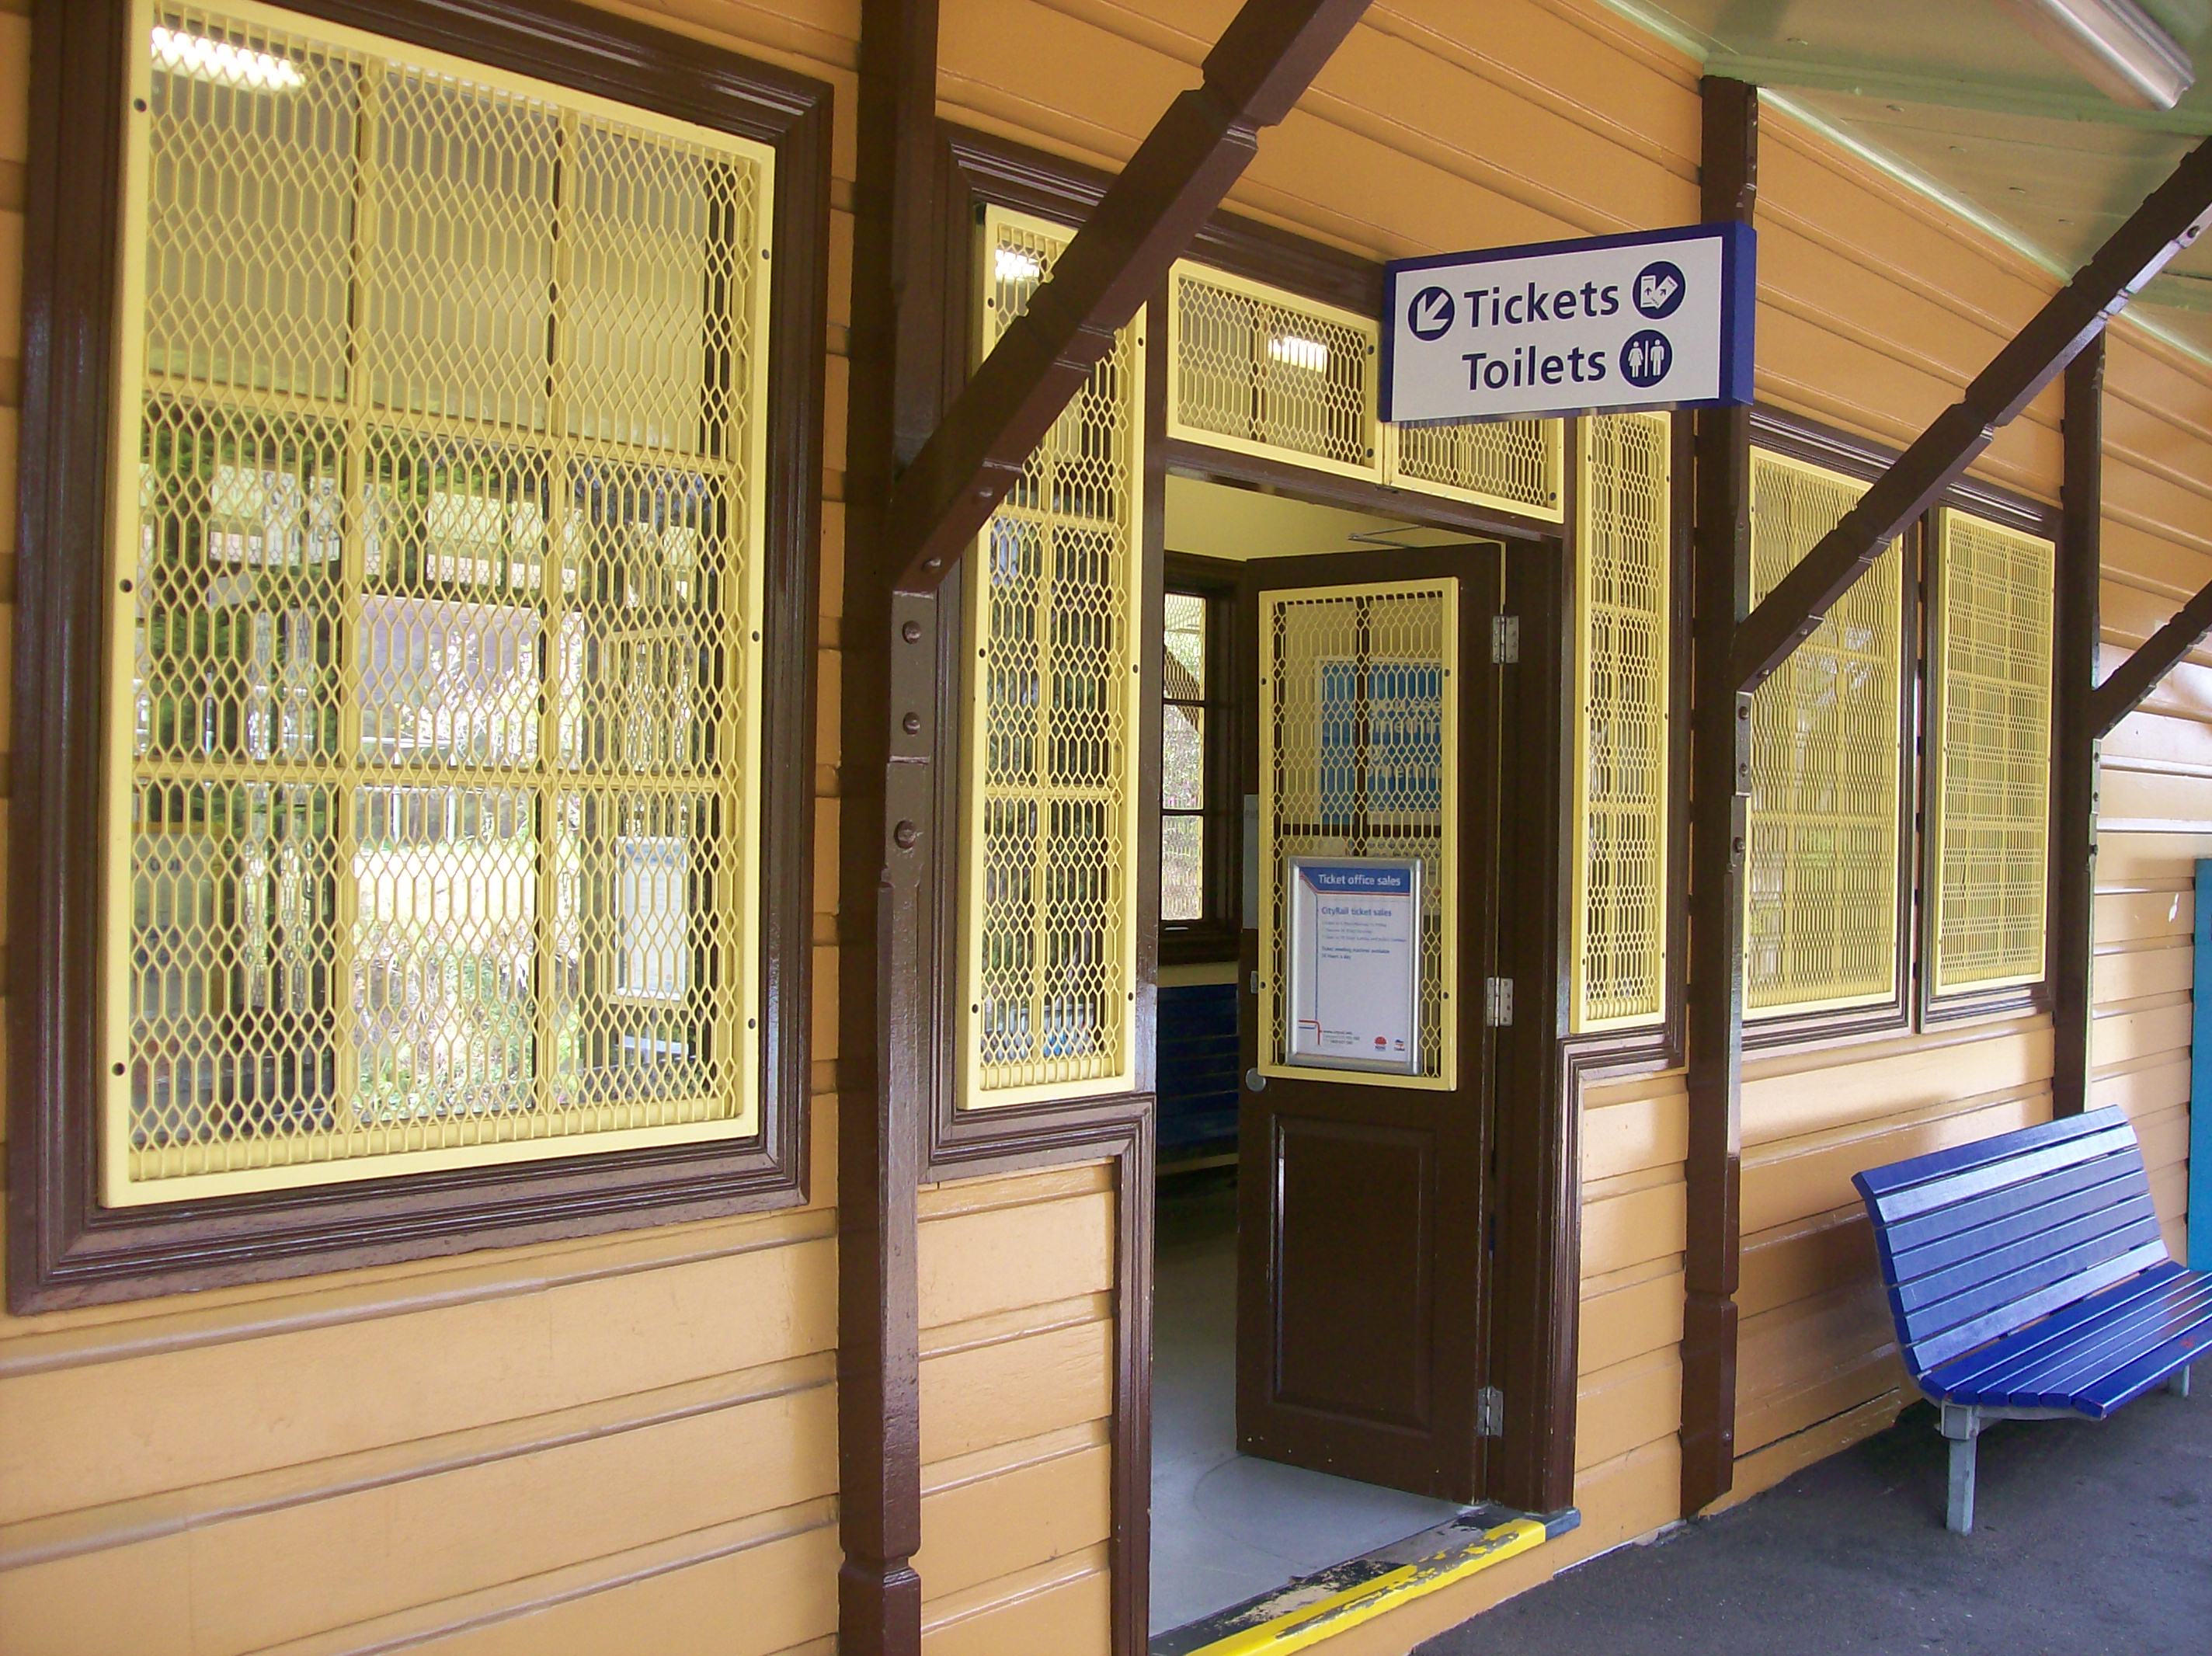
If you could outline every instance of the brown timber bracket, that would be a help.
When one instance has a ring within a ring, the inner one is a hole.
[[[1738,690],[1753,690],[1780,666],[1895,538],[1951,486],[1991,441],[1995,433],[2033,399],[2167,262],[2195,240],[2212,216],[2212,139],[2195,148],[2100,250],[1972,381],[1961,400],[1942,414],[1871,486],[1857,503],[1769,594],[1738,630],[1729,667]]]
[[[1179,94],[1110,186],[1017,321],[998,340],[893,491],[887,523],[890,545],[905,555],[898,591],[929,594],[1017,482],[1029,458],[1112,346],[1115,334],[1144,303],[1255,154],[1258,130],[1282,120],[1366,9],[1368,0],[1248,0],[1204,61],[1202,84]]]
[[[2212,628],[2212,584],[2198,591],[2169,621],[2147,640],[2096,687],[2091,697],[2090,728],[2094,739],[2100,740],[2137,706],[2158,683]]]

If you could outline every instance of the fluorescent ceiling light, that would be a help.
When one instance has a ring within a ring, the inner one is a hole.
[[[2132,107],[2171,109],[2195,81],[2192,60],[2180,45],[2134,0],[2004,0],[2047,46],[2073,66],[2084,78],[2116,101]]]
[[[1037,281],[1042,275],[1042,263],[1036,257],[1016,249],[1001,247],[994,251],[994,276],[997,282],[1018,283]]]
[[[151,29],[151,48],[156,65],[194,78],[263,90],[290,90],[304,84],[298,67],[290,60],[210,38],[156,26]]]
[[[1317,373],[1326,371],[1329,351],[1325,343],[1308,338],[1289,334],[1279,334],[1269,338],[1267,352],[1273,360],[1293,367]]]

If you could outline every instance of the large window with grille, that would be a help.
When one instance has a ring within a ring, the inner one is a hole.
[[[1582,425],[1577,504],[1576,667],[1577,695],[1572,788],[1579,845],[1572,957],[1572,1023],[1577,1032],[1656,1024],[1664,1014],[1667,977],[1667,887],[1670,720],[1671,425],[1663,413],[1591,417]]]
[[[1901,543],[1893,543],[1830,611],[1826,619],[1754,693],[1746,877],[1745,1006],[1751,1014],[1808,1012],[1873,1005],[1894,998],[1899,941],[1903,659]],[[1751,473],[1752,601],[1761,601],[1856,502],[1866,486],[1856,479],[1778,454],[1754,449]]]
[[[1953,508],[1937,513],[1930,575],[1929,848],[1932,880],[1929,924],[1930,990],[1935,995],[2039,982],[2044,974],[2048,835],[2054,543]]]
[[[106,1200],[129,1203],[515,1159],[744,1135],[759,1121],[763,436],[773,152],[759,143],[243,2],[139,9],[125,184],[106,845]]]
[[[969,664],[962,888],[964,1107],[992,1107],[1115,1093],[1133,1086],[1137,846],[1141,800],[1137,764],[1144,314],[1139,313],[1036,451],[968,558]],[[1074,234],[1061,226],[994,208],[980,230],[978,337],[985,351],[1023,311]]]

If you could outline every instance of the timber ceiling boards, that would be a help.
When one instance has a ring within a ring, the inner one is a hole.
[[[1701,59],[1709,73],[1754,82],[1775,94],[1785,112],[1802,118],[1996,233],[2056,272],[2070,275],[2172,170],[2198,137],[2212,134],[2212,0],[2139,0],[2192,59],[2199,78],[2172,110],[2130,108],[2104,95],[2040,40],[2005,0],[1607,0],[1610,5]],[[2212,362],[2212,247],[2203,243],[2179,256],[2130,308],[2139,322]]]

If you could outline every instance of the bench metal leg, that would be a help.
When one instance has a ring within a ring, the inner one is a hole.
[[[2190,1397],[2191,1387],[2191,1368],[2185,1366],[2168,1380],[2168,1388],[2177,1397],[2185,1399]]]
[[[1947,1529],[1956,1534],[1971,1534],[1973,1524],[1977,1442],[1983,1423],[1978,1409],[1942,1406],[1940,1430],[1949,1441],[1948,1486],[1946,1519]]]

